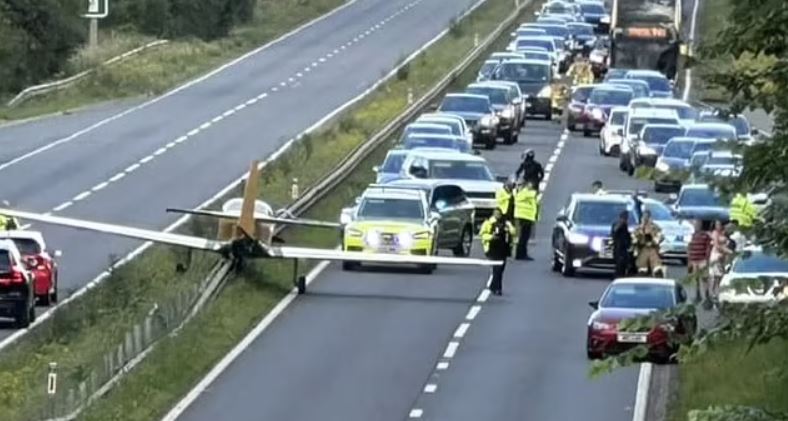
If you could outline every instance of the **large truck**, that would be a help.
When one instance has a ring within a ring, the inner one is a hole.
[[[682,0],[613,0],[611,19],[610,40],[609,67],[633,69],[659,70],[671,80],[675,80],[681,49],[681,32]]]

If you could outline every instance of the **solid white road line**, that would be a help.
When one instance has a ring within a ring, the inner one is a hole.
[[[632,421],[645,421],[646,417],[648,398],[649,391],[653,366],[651,363],[642,363],[640,367],[635,403]]]

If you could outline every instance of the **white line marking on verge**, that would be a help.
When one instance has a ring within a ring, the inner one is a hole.
[[[140,167],[140,163],[136,163],[131,165],[124,170],[124,172],[129,173],[133,172],[134,171]]]
[[[143,158],[138,162],[141,164],[145,164],[149,162],[154,159],[154,157],[153,155],[149,155]]]
[[[641,363],[640,368],[635,403],[632,421],[645,421],[646,415],[647,404],[653,366],[651,363]]]
[[[343,5],[298,27],[255,49],[197,78],[183,84],[151,100],[125,110],[112,116],[99,121],[66,137],[57,140],[27,153],[4,163],[0,164],[0,171],[61,145],[72,141],[101,127],[135,112],[148,107],[182,91],[200,83],[275,45],[300,32],[344,10],[357,2],[359,0],[351,0]]]
[[[186,136],[189,137],[195,136],[195,135],[199,133],[200,129],[196,128],[189,131]]]
[[[453,341],[448,344],[446,349],[443,355],[443,358],[450,359],[454,357],[459,346],[459,342]]]

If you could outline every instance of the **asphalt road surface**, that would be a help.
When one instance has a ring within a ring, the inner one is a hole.
[[[482,294],[488,277],[487,270],[440,267],[432,276],[376,271],[349,273],[332,264],[310,287],[310,293],[298,299],[179,418],[185,421],[205,421],[228,416],[238,421],[266,419],[307,420],[400,420],[418,416],[431,420],[607,420],[631,420],[637,381],[637,367],[625,369],[599,379],[590,379],[584,345],[589,301],[597,299],[610,280],[606,274],[564,279],[549,269],[549,237],[554,215],[572,192],[588,190],[593,179],[603,180],[608,188],[648,187],[618,171],[616,159],[598,156],[596,139],[568,136],[552,169],[543,203],[543,214],[532,245],[534,262],[511,262],[506,271],[503,298]],[[483,152],[499,175],[514,171],[523,148],[532,147],[546,165],[561,141],[562,129],[558,122],[531,121],[517,144]],[[481,247],[477,242],[474,254],[479,255]]]
[[[133,101],[61,116],[0,128],[0,197],[21,209],[163,230],[178,218],[163,211],[168,207],[192,208],[200,204],[239,177],[248,166],[250,157],[267,157],[288,140],[362,92],[396,66],[397,62],[423,45],[447,27],[450,20],[475,4],[477,0],[358,0],[352,5],[264,50],[196,84],[139,109]],[[84,285],[107,268],[110,254],[122,257],[142,243],[138,241],[48,226],[40,228],[52,249],[62,249],[60,286],[61,298]],[[108,120],[119,112],[126,112],[121,117]],[[13,330],[0,331],[0,339]]]

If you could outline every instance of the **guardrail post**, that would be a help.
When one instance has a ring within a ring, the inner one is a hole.
[[[480,42],[479,37],[479,35],[477,31],[474,35],[474,47],[478,47]]]
[[[49,371],[47,377],[47,392],[49,408],[50,416],[52,418],[56,417],[55,410],[55,400],[57,389],[57,362],[49,362]]]
[[[410,86],[408,89],[407,96],[407,103],[408,105],[412,105],[414,101],[414,97],[413,90]]]
[[[298,182],[298,178],[293,178],[291,188],[291,199],[294,200],[298,199],[300,195]]]

